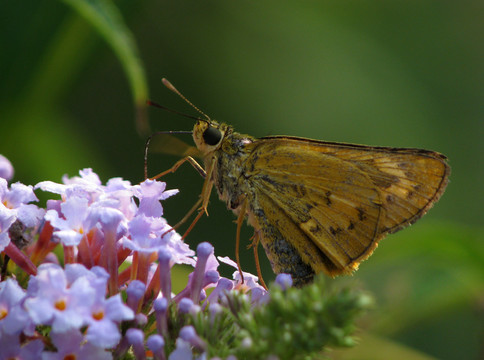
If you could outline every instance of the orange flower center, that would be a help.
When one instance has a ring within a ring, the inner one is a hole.
[[[57,301],[56,301],[54,305],[56,309],[60,311],[64,311],[66,309],[67,305],[65,299],[61,299]]]
[[[96,320],[102,320],[104,317],[104,313],[103,311],[100,311],[92,313],[92,317]]]
[[[4,319],[8,314],[8,310],[5,308],[0,308],[0,320]]]

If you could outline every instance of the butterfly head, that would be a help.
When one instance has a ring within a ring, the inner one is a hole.
[[[227,125],[215,122],[217,121],[200,119],[198,120],[193,129],[193,137],[195,144],[200,151],[205,155],[218,149],[221,145],[222,141],[226,134],[227,130]]]

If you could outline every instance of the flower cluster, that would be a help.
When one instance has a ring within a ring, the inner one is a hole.
[[[244,272],[245,283],[237,270],[233,280],[219,276],[218,266],[222,263],[238,268],[230,258],[215,258],[213,246],[208,243],[200,243],[195,254],[164,219],[161,201],[176,194],[178,190],[166,190],[166,183],[147,180],[136,186],[120,178],[110,179],[105,186],[91,169],[82,170],[79,177],[64,177],[61,184],[45,180],[33,187],[19,183],[7,184],[13,175],[13,168],[6,158],[0,156],[0,293],[0,358],[57,359],[165,359],[250,358],[285,357],[287,343],[276,352],[267,341],[271,336],[259,334],[257,328],[266,329],[259,321],[281,325],[280,307],[292,304],[288,296],[304,306],[295,310],[303,313],[325,298],[314,296],[316,290],[304,289],[298,293],[301,298],[291,294],[291,278],[282,274],[278,277],[273,296],[257,283],[257,277]],[[329,343],[338,344],[349,338],[351,328],[345,323],[336,323],[333,336],[327,336],[321,341],[313,341],[307,351],[314,351]],[[172,268],[179,263],[194,267],[185,288],[177,294],[172,293]],[[339,314],[346,322],[367,305],[356,295],[343,301],[345,308],[357,309],[347,316]],[[58,199],[48,200],[44,210],[31,203],[37,201],[36,189],[56,194]],[[283,328],[286,339],[301,329],[299,316],[293,325],[286,323]],[[263,311],[270,304],[280,311]],[[320,303],[317,308],[326,309]]]

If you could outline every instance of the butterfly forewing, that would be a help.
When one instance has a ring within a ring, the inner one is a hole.
[[[353,271],[361,261],[369,256],[385,233],[396,231],[421,217],[443,192],[449,170],[441,155],[433,152],[409,149],[381,148],[322,142],[298,138],[282,137],[271,137],[258,140],[252,144],[251,154],[246,163],[248,168],[246,174],[255,198],[263,209],[269,224],[278,228],[282,235],[294,246],[304,262],[310,265],[316,273],[322,271],[332,276]],[[288,221],[296,226],[283,225]],[[266,235],[262,242],[270,242]],[[314,252],[314,245],[319,250]]]

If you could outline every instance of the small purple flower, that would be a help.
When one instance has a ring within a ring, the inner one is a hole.
[[[172,234],[167,241],[166,236],[162,239],[166,242],[166,248],[171,254],[171,260],[176,264],[185,264],[195,266],[196,261],[193,257],[195,253],[189,246],[188,244],[184,242],[179,234],[173,231],[168,234]]]
[[[0,333],[13,334],[18,334],[23,330],[31,327],[31,321],[26,311],[22,308],[21,303],[25,296],[25,292],[14,279],[8,279],[5,281],[0,283]]]
[[[192,347],[190,343],[180,338],[179,337],[176,341],[176,347],[174,351],[169,355],[168,360],[190,360],[194,359],[192,351]]]
[[[207,242],[203,242],[197,246],[197,261],[193,275],[191,283],[191,294],[192,300],[196,303],[198,303],[200,299],[200,291],[202,290],[206,269],[207,262],[209,258],[209,256],[213,254],[214,250],[213,246]]]
[[[86,316],[88,327],[86,335],[86,340],[96,346],[104,348],[111,348],[118,344],[121,338],[119,327],[119,323],[126,320],[130,320],[134,319],[134,312],[127,306],[122,301],[120,294],[118,294],[104,300],[104,297],[96,296],[96,300],[90,307],[89,312],[89,316]]]
[[[157,329],[158,333],[162,335],[163,336],[167,336],[168,334],[167,309],[168,311],[168,300],[165,298],[158,298],[154,300],[153,305],[153,309],[155,312]]]
[[[128,329],[126,333],[126,337],[129,343],[132,345],[134,354],[137,360],[145,360],[146,356],[143,343],[144,341],[144,333],[139,329],[132,328]]]
[[[183,242],[180,235],[174,231],[170,231],[171,227],[166,222],[163,218],[150,217],[140,214],[131,220],[128,225],[129,237],[124,237],[119,241],[123,246],[132,250],[147,254],[160,251],[169,252],[172,263],[195,265],[195,260],[192,258],[195,253],[190,249],[188,245]]]
[[[192,300],[188,298],[182,298],[178,304],[178,308],[180,312],[186,314],[192,311],[192,309],[196,306]]]
[[[146,342],[147,347],[152,351],[155,360],[162,360],[166,359],[164,352],[164,347],[165,343],[163,337],[158,334],[154,334],[150,336],[149,336]]]
[[[129,308],[133,310],[133,312],[138,312],[138,308],[140,300],[142,299],[145,294],[146,289],[146,285],[142,282],[138,280],[135,280],[131,281],[126,290],[127,298],[127,303],[129,307]]]
[[[33,340],[22,346],[21,347],[19,336],[17,335],[5,334],[0,331],[0,359],[40,359],[42,355],[41,354],[44,346],[41,340]]]
[[[63,184],[56,183],[51,181],[43,181],[35,185],[35,189],[39,188],[45,191],[61,195],[64,201],[73,196],[86,198],[91,203],[97,200],[104,192],[101,182],[97,174],[95,174],[90,168],[79,171],[81,177],[76,177],[68,178],[66,174],[63,177]]]
[[[224,295],[224,293],[229,291],[233,289],[234,285],[233,281],[230,280],[225,278],[221,278],[217,283],[217,284],[215,288],[210,294],[207,298],[206,303],[214,304],[215,303]]]
[[[95,290],[89,283],[86,277],[79,277],[69,288],[66,277],[63,269],[57,265],[53,264],[43,264],[39,266],[37,276],[30,278],[27,293],[28,298],[25,301],[25,307],[30,317],[35,324],[52,325],[52,332],[62,332],[73,328],[78,329],[86,323],[86,313],[96,294]]]
[[[12,211],[0,205],[0,253],[9,245],[10,241],[10,237],[8,231],[10,227],[16,220],[15,216]]]
[[[164,219],[160,218],[148,217],[142,214],[140,214],[131,220],[128,225],[129,232],[131,239],[125,237],[120,241],[124,246],[132,250],[147,253],[156,252],[165,246],[165,243],[156,233],[163,229],[165,230],[169,229]]]
[[[115,207],[123,213],[128,220],[132,219],[134,217],[138,210],[137,206],[134,201],[133,196],[133,187],[130,182],[121,178],[111,178],[107,183],[104,189],[104,195],[101,197],[104,198],[115,199],[119,204]]]
[[[72,329],[68,331],[60,333],[51,332],[51,337],[53,342],[57,349],[57,352],[45,352],[41,355],[43,360],[54,360],[77,359],[102,360],[112,360],[112,354],[104,349],[93,345],[89,342],[85,343],[82,335],[79,330]],[[31,359],[37,359],[36,357]]]
[[[250,273],[244,272],[243,273],[244,281],[244,285],[245,285],[250,289],[258,288],[265,292],[267,291],[262,287],[262,286],[258,284],[258,277]],[[228,257],[220,257],[219,255],[218,260],[237,269],[238,269],[237,264],[237,263],[232,260]],[[233,273],[233,277],[235,281],[236,284],[241,284],[241,277],[239,272],[238,270]]]
[[[166,183],[153,180],[147,179],[139,185],[134,186],[133,189],[134,195],[140,200],[139,207],[139,213],[146,216],[155,217],[161,217],[163,214],[163,209],[160,203],[160,200],[164,200],[178,193],[178,190],[171,190],[165,191],[166,187]]]
[[[39,208],[35,205],[27,203],[34,201],[38,201],[38,200],[33,191],[32,186],[25,185],[18,182],[10,185],[10,190],[8,187],[7,181],[3,178],[0,177],[0,205],[11,211],[11,213],[27,227],[33,227],[38,225],[44,214],[44,210]]]
[[[101,182],[98,175],[90,168],[86,168],[84,169],[79,171],[80,177],[74,176],[76,177],[69,178],[65,174],[62,179],[65,184],[83,184],[97,186],[101,186]]]
[[[115,205],[118,205],[118,202],[112,199],[110,200],[106,200],[100,201],[93,203],[90,207],[90,211],[88,219],[91,227],[94,227],[96,223],[99,223],[105,234],[108,232],[111,233],[116,234],[116,238],[121,238],[120,234],[124,234],[127,230],[127,220],[123,212],[118,209]]]
[[[159,271],[160,285],[162,296],[169,300],[170,300],[172,296],[171,289],[171,252],[164,248],[158,252]]]
[[[189,325],[188,326],[184,326],[180,331],[179,337],[183,340],[191,344],[192,346],[201,351],[206,350],[207,346],[207,344],[197,335],[195,330],[193,326]]]
[[[106,286],[109,276],[105,269],[99,266],[95,266],[88,270],[83,264],[73,263],[75,264],[66,264],[64,272],[66,277],[67,283],[68,288],[79,278],[84,277],[88,279],[90,285],[95,289],[96,293],[100,296],[104,295],[106,292]]]
[[[0,155],[0,177],[5,179],[9,181],[13,178],[14,172],[14,171],[13,167],[11,163],[7,158],[2,155]]]
[[[88,216],[89,212],[88,200],[86,198],[76,197],[71,197],[61,204],[61,209],[63,217],[60,217],[57,211],[53,210],[47,211],[45,218],[55,228],[54,235],[58,237],[63,244],[67,246],[71,246],[78,245],[85,234],[87,234],[91,229],[91,220]]]
[[[218,266],[218,261],[213,262],[213,253],[214,249],[212,245],[206,241],[197,246],[197,257],[194,271],[189,276],[188,284],[181,292],[176,295],[175,300],[177,302],[184,298],[189,296],[194,303],[199,303],[200,299],[205,296],[203,289],[208,285],[216,283],[220,278],[218,273],[216,270],[212,270]],[[207,271],[207,265],[209,264],[209,259],[212,259],[209,266],[213,267]]]
[[[275,281],[283,290],[286,290],[291,287],[293,283],[291,275],[287,274],[278,274]]]

